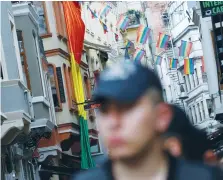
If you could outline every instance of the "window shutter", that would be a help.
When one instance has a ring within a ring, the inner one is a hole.
[[[57,67],[56,70],[57,77],[58,81],[59,90],[61,103],[65,103],[66,102],[65,95],[64,87],[62,74],[61,69],[61,67]]]

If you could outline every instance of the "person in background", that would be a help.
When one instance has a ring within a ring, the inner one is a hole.
[[[80,180],[142,180],[218,180],[222,179],[222,172],[216,168],[196,162],[191,162],[169,156],[163,149],[163,135],[167,130],[170,123],[173,118],[173,112],[171,106],[164,102],[162,94],[162,87],[159,79],[152,70],[135,63],[122,61],[102,72],[94,95],[96,101],[101,102],[100,113],[98,119],[99,127],[99,131],[105,145],[109,150],[109,158],[105,160],[101,166],[76,175],[73,179]]]
[[[211,143],[209,139],[208,141],[207,135],[206,133],[194,127],[185,113],[182,109],[175,105],[170,105],[172,106],[173,114],[173,118],[167,130],[167,132],[164,137],[164,147],[169,153],[175,157],[182,157],[188,160],[197,161],[203,161],[211,165],[214,165],[218,163],[217,157],[211,149]]]

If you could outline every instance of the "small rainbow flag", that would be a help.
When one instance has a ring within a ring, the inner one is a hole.
[[[104,15],[106,17],[112,8],[110,6],[103,4],[100,10],[99,11],[100,17],[101,19]]]
[[[156,47],[161,48],[166,48],[169,40],[170,38],[170,36],[162,33],[159,33],[159,36]]]
[[[184,59],[184,74],[188,74],[186,75],[190,74],[194,74],[194,63],[193,58],[186,58],[188,59]]]
[[[137,48],[133,56],[133,58],[134,62],[139,63],[143,57],[145,53],[145,51],[141,49]]]
[[[140,43],[145,44],[149,36],[150,31],[151,29],[142,25],[140,25],[137,32],[137,42]]]
[[[172,69],[176,69],[177,67],[178,59],[172,58],[170,60],[169,67]]]
[[[116,25],[116,26],[121,27],[119,28],[123,31],[125,31],[128,26],[128,25],[130,21],[130,19],[126,17],[125,17],[122,15],[121,15]]]
[[[162,61],[162,57],[161,56],[157,56],[155,64],[157,65],[161,65]]]
[[[189,55],[191,51],[192,46],[192,42],[188,42],[183,40],[181,40],[181,45],[179,49],[179,56],[185,57],[189,57]]]
[[[129,48],[133,45],[135,44],[131,41],[129,40],[127,40],[126,45],[127,48]]]

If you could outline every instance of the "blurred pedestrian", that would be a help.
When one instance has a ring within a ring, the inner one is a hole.
[[[109,150],[109,158],[99,167],[73,177],[79,180],[86,180],[90,179],[101,180],[142,180],[140,179],[151,180],[215,180],[222,179],[220,171],[216,168],[198,163],[193,163],[175,158],[166,154],[163,150],[163,135],[166,131],[173,117],[171,106],[164,102],[162,94],[162,87],[159,79],[152,70],[133,63],[121,62],[113,65],[110,69],[103,71],[99,80],[97,89],[95,93],[95,99],[101,102],[99,121],[99,129],[105,145]]]

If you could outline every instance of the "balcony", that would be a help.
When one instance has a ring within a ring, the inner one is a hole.
[[[2,108],[1,110],[7,118],[3,123],[1,128],[2,132],[1,133],[1,137],[2,145],[6,145],[12,142],[18,134],[22,133],[28,134],[30,130],[31,116],[32,112],[31,111],[31,103],[31,98],[27,89],[20,80],[13,80],[9,81],[3,81],[1,82],[2,98],[1,102],[2,104]]]
[[[133,10],[129,10],[126,14],[126,15],[130,20],[129,24],[127,28],[128,29],[130,29],[139,27],[140,23],[140,21],[141,13],[138,11]]]

